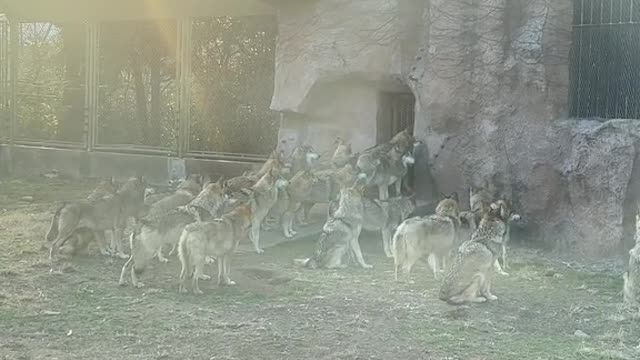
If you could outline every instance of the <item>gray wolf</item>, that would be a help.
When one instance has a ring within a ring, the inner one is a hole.
[[[163,245],[176,245],[185,226],[191,223],[208,220],[217,216],[220,210],[225,204],[226,197],[222,187],[221,181],[207,184],[200,194],[187,205],[164,211],[152,213],[139,220],[136,227],[130,236],[131,256],[122,269],[119,282],[122,286],[126,283],[125,278],[126,271],[131,267],[131,277],[134,287],[144,287],[143,283],[139,282],[137,277],[144,271],[148,262],[154,255],[158,255],[160,262],[168,261],[162,256],[161,249]]]
[[[199,194],[202,189],[203,179],[200,175],[192,174],[180,184],[174,193],[163,198],[150,205],[150,214],[158,214],[187,204],[195,198]]]
[[[197,222],[186,226],[180,237],[178,252],[181,265],[179,293],[187,292],[185,284],[188,275],[192,276],[192,289],[195,294],[202,294],[198,284],[203,272],[206,256],[212,256],[217,259],[218,269],[218,285],[235,285],[230,276],[230,256],[236,249],[241,239],[245,238],[254,218],[253,209],[257,207],[253,203],[253,198],[250,201],[240,205],[230,212],[225,214],[220,218],[205,222]]]
[[[389,196],[389,191],[388,187],[395,184],[396,196],[401,193],[402,180],[408,172],[408,166],[414,164],[415,160],[411,152],[403,152],[402,146],[396,145],[391,148],[387,153],[371,152],[360,155],[357,160],[357,167],[361,173],[366,174],[369,185],[378,186],[379,198],[385,201]]]
[[[493,280],[494,264],[499,254],[507,228],[507,222],[511,215],[511,209],[507,201],[501,200],[490,204],[490,209],[483,217],[478,227],[474,232],[471,239],[463,243],[456,252],[453,263],[442,283],[439,294],[440,299],[450,304],[457,305],[473,302],[480,302],[497,300],[496,296],[491,293],[491,285]]]
[[[393,253],[391,247],[391,242],[392,236],[397,227],[415,210],[416,205],[413,196],[398,196],[387,200],[371,199],[363,196],[364,217],[363,215],[363,229],[369,231],[380,231],[383,245],[383,249],[387,257],[393,257]],[[333,201],[330,205],[329,210],[329,217],[332,217],[337,209],[337,202]]]
[[[86,228],[78,228],[59,250],[60,254],[67,256],[73,256],[79,254],[84,254],[88,251],[88,246],[95,240],[92,231]],[[87,200],[91,202],[97,201],[105,197],[114,196],[119,187],[112,176],[110,179],[101,181],[93,191],[88,195]],[[57,223],[59,215],[63,207],[61,206],[57,211],[50,226],[49,230],[46,235],[46,240],[49,242],[54,241],[58,234]],[[104,255],[110,254],[109,250],[105,241],[97,244],[100,248],[100,253]]]
[[[490,205],[493,200],[494,189],[495,187],[489,181],[485,181],[484,186],[475,188],[472,185],[469,189],[469,194],[470,210],[473,215],[472,221],[470,222],[474,228],[479,225],[482,218],[490,209]],[[499,259],[496,260],[495,267],[497,273],[504,276],[510,275],[502,269],[508,269],[507,256],[507,245],[510,239],[511,227],[512,223],[521,219],[520,215],[516,213],[512,213],[507,221],[507,232],[501,248],[501,253],[502,267]]]
[[[142,177],[129,179],[114,195],[101,198],[94,201],[84,200],[71,203],[66,203],[56,212],[49,232],[57,234],[50,248],[49,259],[53,260],[58,251],[73,235],[78,229],[85,228],[92,231],[94,237],[99,244],[104,244],[105,231],[112,231],[112,244],[111,248],[120,258],[127,258],[122,249],[121,239],[127,220],[131,217],[139,217],[146,210],[143,201],[146,184]],[[103,245],[99,247],[103,250],[107,247]]]
[[[311,268],[323,268],[327,269],[342,268],[348,266],[342,261],[345,255],[355,258],[359,265],[365,268],[371,268],[373,267],[365,262],[359,244],[359,237],[362,227],[364,212],[364,207],[362,201],[363,186],[355,185],[349,188],[343,188],[340,193],[338,209],[334,213],[323,226],[322,232],[316,244],[315,254],[310,258],[293,260],[295,264]]]
[[[416,217],[405,220],[397,229],[393,237],[393,250],[395,279],[398,280],[398,273],[401,268],[405,274],[409,275],[413,264],[424,256],[428,256],[428,261],[435,279],[439,278],[440,274],[446,267],[446,262],[452,249],[454,248],[460,227],[459,210],[456,193],[451,196],[443,196],[437,205],[435,210],[436,214],[423,217]]]
[[[282,175],[282,169],[278,167],[272,167],[258,182],[250,188],[254,200],[252,203],[252,221],[250,235],[251,240],[257,253],[263,253],[264,251],[259,245],[260,230],[262,222],[265,218],[271,209],[277,202],[279,192],[283,191],[288,186],[288,181]]]

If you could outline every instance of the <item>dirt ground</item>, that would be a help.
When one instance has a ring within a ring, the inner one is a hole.
[[[437,299],[438,284],[423,263],[413,270],[414,284],[393,282],[392,262],[383,256],[379,237],[367,233],[361,238],[366,260],[375,266],[371,271],[353,267],[339,271],[306,270],[295,267],[291,259],[309,255],[315,239],[279,244],[261,255],[240,251],[233,259],[232,276],[239,285],[220,289],[210,282],[202,282],[204,296],[180,295],[177,291],[178,260],[173,256],[168,264],[155,263],[143,276],[146,288],[119,287],[117,282],[123,260],[92,256],[73,259],[70,265],[57,264],[57,271],[51,272],[45,253],[41,248],[52,214],[59,201],[85,197],[94,184],[40,179],[20,180],[0,179],[0,359],[475,359],[640,359],[640,320],[620,309],[622,280],[618,269],[593,272],[588,264],[550,260],[547,255],[531,250],[515,249],[511,276],[497,278],[493,289],[499,301],[465,307],[452,307]],[[216,275],[212,265],[207,272]]]

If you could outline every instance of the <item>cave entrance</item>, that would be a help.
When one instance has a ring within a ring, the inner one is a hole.
[[[403,130],[408,128],[412,135],[414,131],[415,119],[415,105],[416,101],[414,95],[410,92],[380,92],[378,95],[378,106],[376,124],[376,142],[379,144],[390,140],[394,135]],[[414,169],[411,165],[406,180],[406,185],[413,189],[414,186]],[[395,193],[395,189],[393,189],[395,196],[400,195]]]

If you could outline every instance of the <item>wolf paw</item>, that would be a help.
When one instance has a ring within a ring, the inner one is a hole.
[[[163,263],[167,263],[170,261],[167,258],[163,257],[159,257],[158,260],[159,262]]]
[[[117,255],[115,256],[119,257],[119,258],[124,260],[129,259],[129,255],[122,252],[119,252],[115,254]]]
[[[211,278],[211,276],[205,274],[201,274],[199,278],[201,280],[210,280]]]
[[[215,263],[216,260],[213,258],[208,256],[205,258],[205,262],[208,264],[211,264]]]
[[[135,285],[135,287],[139,289],[145,287],[145,284],[141,282],[137,282]]]
[[[498,274],[502,276],[510,276],[510,274],[504,271],[499,271]]]
[[[264,249],[260,248],[255,248],[256,253],[260,254],[264,253]]]
[[[490,301],[493,301],[498,300],[498,297],[492,294],[491,294],[487,296],[486,295],[486,299]]]
[[[362,264],[362,267],[365,269],[372,269],[373,267],[373,265],[368,264],[364,263],[366,264]]]

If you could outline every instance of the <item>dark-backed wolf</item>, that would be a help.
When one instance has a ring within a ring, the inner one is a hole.
[[[485,214],[471,239],[463,243],[456,252],[453,263],[442,283],[439,294],[440,299],[450,304],[457,305],[473,302],[483,302],[489,300],[497,300],[496,296],[491,293],[491,289],[495,268],[494,264],[499,255],[507,228],[507,222],[512,214],[509,201],[500,200],[490,204],[490,210]]]
[[[161,262],[168,261],[161,256],[161,249],[163,245],[176,245],[185,226],[191,223],[208,220],[217,216],[219,211],[225,204],[226,197],[220,182],[207,184],[201,193],[187,205],[159,213],[151,214],[140,220],[130,237],[131,257],[123,266],[119,282],[123,286],[125,282],[126,271],[131,267],[131,277],[134,287],[144,287],[143,283],[139,282],[137,277],[144,271],[148,262],[157,253]]]
[[[316,249],[314,254],[311,258],[303,259],[295,259],[293,263],[310,268],[323,268],[327,269],[338,268],[343,268],[347,266],[343,261],[345,254],[355,259],[358,264],[364,268],[371,268],[373,267],[365,262],[359,244],[359,237],[362,227],[364,212],[364,207],[362,201],[362,196],[363,188],[357,184],[349,188],[341,189],[338,208],[333,216],[329,218],[323,227],[322,232],[316,244]]]
[[[96,240],[93,235],[93,231],[86,228],[78,228],[59,250],[60,254],[68,256],[72,256],[86,253],[90,244]],[[119,187],[112,176],[110,179],[101,181],[93,191],[88,195],[87,200],[94,202],[106,197],[114,196]],[[60,212],[64,206],[61,206],[56,212],[46,236],[47,242],[52,242],[57,237],[58,233],[57,223]],[[103,241],[97,244],[102,255],[111,255],[107,243]]]
[[[84,200],[65,204],[56,212],[51,229],[57,235],[51,246],[49,257],[51,261],[57,253],[59,247],[63,246],[73,235],[78,229],[85,228],[91,230],[98,243],[104,243],[105,231],[112,231],[112,249],[119,257],[124,258],[129,257],[123,252],[121,239],[128,217],[139,217],[145,209],[144,202],[145,181],[141,178],[131,178],[113,196],[105,197],[95,201]]]

